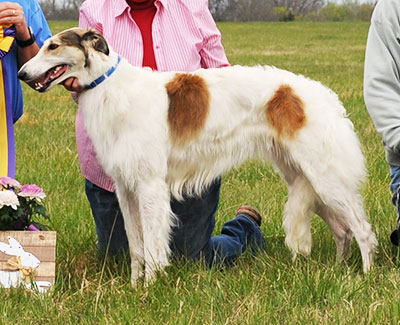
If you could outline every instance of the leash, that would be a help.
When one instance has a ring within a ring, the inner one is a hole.
[[[104,74],[95,80],[87,86],[86,85],[86,89],[92,89],[101,83],[115,71],[121,60],[121,58],[122,57],[118,56],[118,59],[115,65],[112,67]]]

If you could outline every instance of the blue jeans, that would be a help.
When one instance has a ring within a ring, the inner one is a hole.
[[[221,181],[219,180],[214,183],[199,197],[188,197],[182,202],[171,200],[171,208],[178,218],[179,224],[173,229],[170,247],[175,256],[196,259],[203,258],[208,265],[223,263],[228,266],[241,255],[250,246],[256,250],[266,250],[266,243],[260,228],[251,218],[244,214],[239,215],[224,224],[220,235],[212,237],[215,224],[215,213],[218,206]],[[104,254],[108,248],[108,255],[113,256],[129,252],[128,241],[124,227],[124,223],[117,199],[115,194],[105,190],[86,180],[85,188],[95,222],[98,239],[98,250],[100,255]]]
[[[390,165],[390,174],[391,180],[390,189],[393,194],[392,199],[392,203],[395,205],[397,213],[398,223],[397,229],[393,231],[390,237],[391,240],[394,245],[399,246],[400,234],[399,230],[400,226],[400,166]]]
[[[398,212],[399,201],[399,197],[400,179],[400,166],[390,165],[390,174],[391,180],[390,189],[393,194],[392,198],[392,202],[396,207]],[[399,212],[398,215],[399,217]]]

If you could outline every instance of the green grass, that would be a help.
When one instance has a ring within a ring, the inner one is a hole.
[[[96,258],[96,236],[89,206],[84,194],[84,181],[79,171],[75,142],[74,123],[77,107],[66,90],[61,87],[43,95],[36,93],[24,85],[25,101],[25,114],[16,125],[17,159],[17,178],[24,183],[38,183],[47,193],[46,207],[52,217],[51,227],[58,232],[57,253],[57,279],[53,294],[40,295],[19,290],[4,291],[0,304],[0,324],[251,324],[284,323],[384,324],[400,322],[399,253],[389,243],[388,236],[396,222],[395,212],[390,202],[388,171],[380,138],[376,133],[365,108],[362,95],[362,82],[365,45],[368,28],[368,23],[223,23],[219,24],[227,54],[232,64],[267,64],[290,70],[320,81],[337,92],[347,109],[363,144],[369,175],[363,191],[366,209],[380,244],[374,269],[367,275],[362,274],[360,255],[356,243],[352,244],[352,255],[347,264],[335,264],[335,243],[323,222],[315,216],[312,223],[313,251],[309,257],[292,262],[290,254],[284,243],[284,233],[281,225],[283,208],[287,195],[286,185],[271,167],[255,163],[249,163],[224,177],[216,234],[224,222],[232,217],[238,205],[245,203],[259,208],[265,218],[262,227],[268,242],[267,253],[254,259],[244,255],[232,268],[224,271],[208,270],[196,263],[177,263],[167,268],[167,275],[161,275],[147,288],[140,286],[132,288],[129,281],[129,268],[128,263],[100,265]],[[77,24],[75,22],[51,22],[53,33]]]

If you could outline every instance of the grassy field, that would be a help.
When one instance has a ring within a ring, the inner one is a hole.
[[[245,255],[231,268],[224,271],[208,270],[196,263],[176,263],[167,269],[168,273],[146,288],[141,286],[132,289],[129,280],[129,267],[126,263],[101,265],[96,258],[96,236],[79,169],[75,144],[74,123],[77,108],[69,93],[60,87],[42,96],[23,85],[26,102],[24,115],[16,125],[17,157],[17,177],[22,183],[38,183],[47,193],[46,206],[51,216],[51,228],[58,232],[57,255],[57,278],[54,290],[49,296],[30,293],[21,290],[3,291],[0,303],[0,324],[268,324],[273,323],[306,324],[389,324],[400,322],[399,253],[390,244],[388,237],[396,222],[395,212],[390,202],[388,170],[380,141],[365,109],[362,93],[363,63],[368,24],[364,23],[221,23],[219,27],[223,35],[223,43],[231,63],[244,65],[267,64],[290,70],[320,81],[338,93],[348,111],[362,142],[366,157],[369,177],[363,190],[366,209],[380,243],[375,268],[367,275],[362,274],[360,255],[356,243],[352,244],[352,255],[347,264],[335,264],[335,243],[323,222],[315,216],[312,223],[313,251],[309,258],[300,258],[293,263],[289,252],[284,243],[284,233],[281,225],[283,208],[287,195],[286,185],[271,167],[251,162],[224,177],[216,233],[221,229],[222,224],[233,216],[238,205],[245,203],[259,208],[265,218],[262,227],[268,242],[268,251],[254,260]],[[53,33],[76,24],[74,22],[51,22]]]

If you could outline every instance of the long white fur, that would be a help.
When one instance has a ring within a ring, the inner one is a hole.
[[[362,254],[364,273],[370,269],[377,242],[365,215],[359,189],[365,178],[364,158],[352,124],[336,94],[321,84],[301,76],[269,66],[248,67],[238,66],[216,69],[199,70],[192,73],[204,78],[210,93],[210,112],[204,128],[198,137],[182,146],[176,146],[170,137],[167,119],[169,100],[165,85],[175,77],[176,72],[157,72],[131,66],[125,59],[107,80],[93,89],[82,92],[79,98],[87,131],[94,144],[98,159],[104,169],[114,180],[127,231],[132,262],[132,283],[144,274],[147,281],[151,279],[156,271],[168,266],[169,243],[174,217],[170,207],[171,195],[179,199],[183,190],[194,195],[200,193],[216,178],[249,159],[271,161],[282,174],[289,186],[289,197],[284,212],[283,224],[286,234],[286,243],[295,258],[297,254],[308,255],[311,250],[311,234],[310,229],[311,211],[319,214],[327,223],[335,238],[339,260],[347,256],[352,234],[358,243]],[[109,56],[90,48],[90,42],[83,43],[89,55],[90,66],[85,69],[82,49],[61,44],[57,51],[46,50],[49,43],[60,41],[58,34],[44,45],[36,57],[20,70],[34,78],[56,65],[65,63],[71,65],[66,74],[52,84],[49,88],[71,76],[77,77],[81,84],[88,84],[109,69],[117,60],[117,54],[111,51]],[[282,84],[290,86],[304,104],[306,123],[294,137],[277,137],[277,133],[268,123],[265,113],[266,104]],[[82,32],[75,29],[63,32]]]

